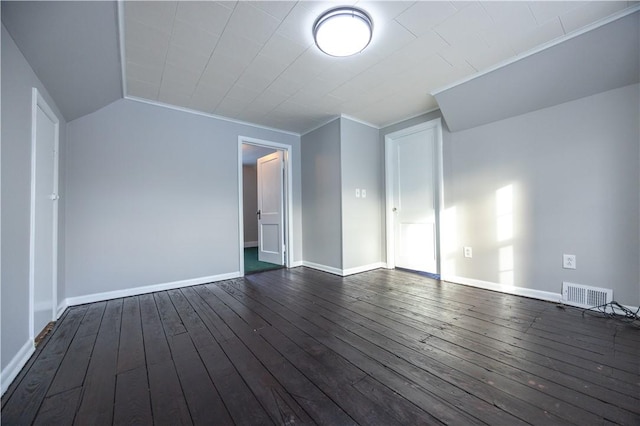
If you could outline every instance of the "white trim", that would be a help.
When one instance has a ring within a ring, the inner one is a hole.
[[[640,10],[640,5],[636,5],[613,14],[607,17],[545,43],[511,58],[502,61],[497,64],[486,69],[456,81],[441,88],[431,91],[430,95],[435,96],[443,92],[483,76],[504,67],[534,55],[552,47],[596,29],[617,20],[634,13]]]
[[[239,247],[244,246],[244,224],[243,201],[243,179],[242,162],[243,158],[242,147],[243,144],[255,145],[283,151],[284,155],[285,179],[285,184],[286,190],[284,195],[285,201],[285,215],[286,227],[285,244],[286,248],[285,263],[285,267],[290,268],[293,261],[294,244],[293,231],[293,174],[292,155],[293,149],[292,145],[265,140],[244,136],[238,136],[238,225]],[[242,250],[238,251],[240,276],[244,276],[244,254]]]
[[[420,112],[414,115],[386,124],[380,127],[381,130],[385,128],[393,126],[404,122],[410,120],[414,119],[423,115],[429,114],[436,111],[440,110],[439,106],[433,108],[423,112]]]
[[[0,374],[0,380],[1,394],[4,394],[13,381],[17,376],[23,367],[24,367],[31,356],[35,351],[35,346],[32,339],[29,339],[20,349],[3,370]]]
[[[303,132],[300,136],[306,135],[338,119],[342,118],[379,130],[417,117],[428,114],[435,111],[439,110],[439,106],[434,108],[426,111],[420,112],[415,115],[405,118],[399,120],[391,123],[380,126],[346,114],[341,114],[337,116],[329,118],[329,119],[315,126],[310,129]]]
[[[381,127],[369,122],[344,114],[341,114],[340,117],[341,118],[347,119],[351,121],[371,127],[380,131]]]
[[[28,326],[29,340],[34,342],[34,298],[35,276],[35,208],[36,178],[36,136],[37,104],[38,92],[36,88],[32,88],[31,135],[30,194],[30,217],[29,240],[29,287],[28,292],[29,296],[28,301]]]
[[[245,241],[244,244],[244,248],[247,248],[258,247],[258,241]]]
[[[307,261],[303,261],[298,265],[295,266],[303,266],[329,273],[343,277],[355,274],[369,271],[382,268],[386,268],[388,266],[383,262],[379,262],[367,265],[346,269],[341,269],[312,262]]]
[[[303,266],[329,273],[340,276],[343,276],[343,271],[340,269],[333,267],[315,263],[313,262],[306,261],[302,261],[302,266]]]
[[[238,176],[237,174],[238,184],[237,188],[238,192],[238,235],[240,247],[244,246],[244,213],[243,200],[244,196],[243,173],[243,162],[242,141],[240,137],[238,137]],[[244,255],[243,250],[238,250],[239,271],[242,277],[244,274],[245,267],[244,262]]]
[[[59,304],[57,308],[56,319],[59,319],[67,308],[69,307],[68,303],[68,299],[63,299]]]
[[[120,298],[145,294],[155,292],[175,289],[190,286],[237,278],[242,275],[238,272],[229,273],[209,276],[171,282],[138,287],[99,293],[90,294],[82,296],[70,297],[65,300],[66,306],[72,306]]]
[[[386,263],[382,262],[378,262],[372,264],[346,269],[344,269],[342,275],[345,276],[356,274],[386,267]]]
[[[122,95],[124,99],[127,95],[126,64],[126,57],[125,34],[124,11],[124,0],[117,0],[116,10],[118,23],[118,38],[120,54],[121,68],[122,90]]]
[[[300,135],[300,136],[304,136],[328,124],[332,122],[341,118],[341,116],[333,116],[327,120],[315,126],[301,134]]]
[[[435,154],[437,163],[436,172],[436,184],[437,196],[435,213],[436,217],[436,267],[437,271],[430,273],[441,274],[441,254],[440,233],[442,212],[444,205],[443,146],[442,119],[440,117],[412,126],[385,135],[385,222],[386,256],[386,267],[390,269],[395,268],[395,234],[393,216],[393,203],[394,197],[393,172],[394,166],[392,163],[391,146],[394,141],[399,138],[430,129],[435,129],[436,137],[435,145],[436,152]]]
[[[290,266],[290,268],[292,268],[304,266],[303,263],[303,261],[293,261]]]
[[[32,92],[31,127],[31,169],[30,202],[29,255],[29,301],[28,305],[29,325],[29,340],[33,341],[35,337],[34,323],[35,308],[34,304],[35,292],[35,213],[36,198],[37,134],[37,117],[39,108],[54,125],[53,195],[58,196],[59,184],[59,120],[42,96],[37,88],[33,87]],[[57,294],[58,254],[58,200],[52,200],[53,217],[52,230],[52,294],[51,321],[56,319]]]
[[[187,108],[168,104],[158,101],[145,99],[133,96],[127,95],[123,97],[125,99],[155,106],[174,110],[187,113],[220,120],[232,123],[275,132],[296,136],[302,136],[298,133],[289,131],[260,125],[253,123],[212,114]]]
[[[444,164],[442,118],[437,118],[438,124],[435,129],[436,135],[436,154],[437,160],[436,175],[437,205],[435,210],[436,220],[436,237],[436,257],[437,275],[442,275],[442,217],[444,209]]]
[[[488,290],[497,291],[503,293],[549,301],[558,303],[562,303],[561,301],[562,297],[561,293],[557,293],[507,285],[491,282],[451,275],[452,276],[442,276],[440,281],[444,281],[471,286]]]

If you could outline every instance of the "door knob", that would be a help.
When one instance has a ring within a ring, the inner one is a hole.
[[[262,219],[261,218],[261,210],[258,210],[257,212],[258,220]]]

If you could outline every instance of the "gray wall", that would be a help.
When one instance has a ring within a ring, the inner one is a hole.
[[[68,138],[67,259],[67,296],[71,297],[239,272],[238,209],[238,135],[293,145],[293,165],[300,162],[299,137],[293,135],[211,118],[129,100],[120,100],[94,113],[70,122],[68,126]],[[301,261],[300,192],[299,166],[295,166],[293,179],[294,239],[294,261]]]
[[[513,250],[513,282],[517,286],[559,293],[563,281],[614,289],[614,298],[620,302],[635,306],[640,302],[639,237],[640,218],[638,180],[640,135],[638,125],[640,99],[638,85],[632,85],[468,130],[451,134],[449,172],[445,184],[445,204],[451,213],[455,208],[455,235],[444,236],[455,244],[445,263],[449,274],[500,283],[500,249],[511,246]],[[505,219],[496,206],[496,190],[512,185],[511,209],[513,232],[510,238],[497,241],[498,222]],[[577,254],[577,270],[566,270],[562,267],[562,253]],[[474,259],[463,259],[461,246],[473,246]]]
[[[340,118],[329,123],[301,137],[302,153],[302,208],[304,244],[303,252],[305,261],[342,270],[341,181],[340,138]]]
[[[379,142],[379,130],[345,118],[341,118],[341,135],[340,139],[341,153],[342,218],[343,269],[347,269],[374,264],[382,261],[384,251],[382,246],[383,236],[381,230],[384,224],[380,205],[385,203],[384,184],[384,148]],[[355,188],[366,189],[366,198],[357,198],[355,194]]]
[[[563,281],[614,289],[614,299],[635,307],[640,303],[640,198],[638,189],[640,177],[640,133],[638,121],[640,114],[640,87],[632,85],[452,134],[443,124],[444,198],[445,202],[442,229],[443,275],[460,277],[497,283],[512,281],[515,286],[559,294]],[[381,130],[381,144],[385,134],[439,117],[439,110]],[[511,184],[511,211],[502,204],[501,215],[497,214],[497,191]],[[562,267],[562,253],[577,255],[577,270],[566,270]],[[498,239],[498,221],[507,229],[512,226],[512,237]],[[472,246],[473,259],[463,258],[462,246]],[[509,250],[513,252],[513,262],[509,262]]]
[[[29,239],[31,155],[31,116],[32,88],[36,86],[60,120],[60,160],[59,191],[62,199],[59,205],[59,235],[58,300],[65,298],[64,277],[64,217],[66,136],[66,123],[50,96],[14,43],[4,26],[2,26],[2,47],[1,100],[2,104],[1,157],[1,254],[1,363],[2,371],[29,339],[28,323],[29,285]]]
[[[383,183],[384,179],[383,150],[379,142],[379,130],[342,117],[302,136],[302,161],[304,253],[305,261],[347,272],[351,269],[370,266],[383,261],[382,211],[380,205],[384,200]],[[366,189],[367,198],[355,198],[355,188]]]
[[[243,214],[244,236],[244,243],[258,241],[258,223],[256,214],[257,210],[257,169],[256,165],[243,165]]]

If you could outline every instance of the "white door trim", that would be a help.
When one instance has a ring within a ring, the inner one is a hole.
[[[58,197],[59,161],[59,120],[36,88],[32,88],[31,135],[31,178],[30,223],[29,268],[29,340],[34,341],[36,332],[34,319],[35,311],[35,232],[36,180],[37,112],[39,107],[54,124],[55,129],[54,142],[53,195]],[[58,235],[58,199],[53,199],[53,241],[52,254],[53,258],[52,273],[52,320],[56,320],[57,311]]]
[[[244,228],[243,205],[243,183],[242,162],[243,158],[242,149],[242,144],[248,144],[284,151],[285,187],[284,199],[285,207],[284,211],[286,225],[285,246],[286,244],[285,267],[289,268],[293,263],[293,231],[292,198],[293,191],[292,184],[293,180],[292,175],[292,145],[285,144],[243,136],[238,136],[238,191],[239,245],[239,256],[240,276],[244,276]]]
[[[441,118],[432,120],[404,129],[385,135],[385,217],[386,239],[386,258],[387,268],[391,269],[395,268],[395,231],[393,219],[393,212],[394,188],[393,184],[394,166],[391,155],[391,145],[396,139],[429,129],[435,129],[436,137],[436,161],[437,163],[436,178],[436,256],[437,274],[441,274],[440,231],[440,225],[441,213],[444,203],[443,168],[443,154],[442,129]]]

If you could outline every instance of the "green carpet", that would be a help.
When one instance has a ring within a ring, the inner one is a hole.
[[[244,248],[244,266],[245,274],[262,271],[282,268],[283,266],[271,263],[266,262],[262,262],[258,260],[258,247],[253,247],[249,248]]]

